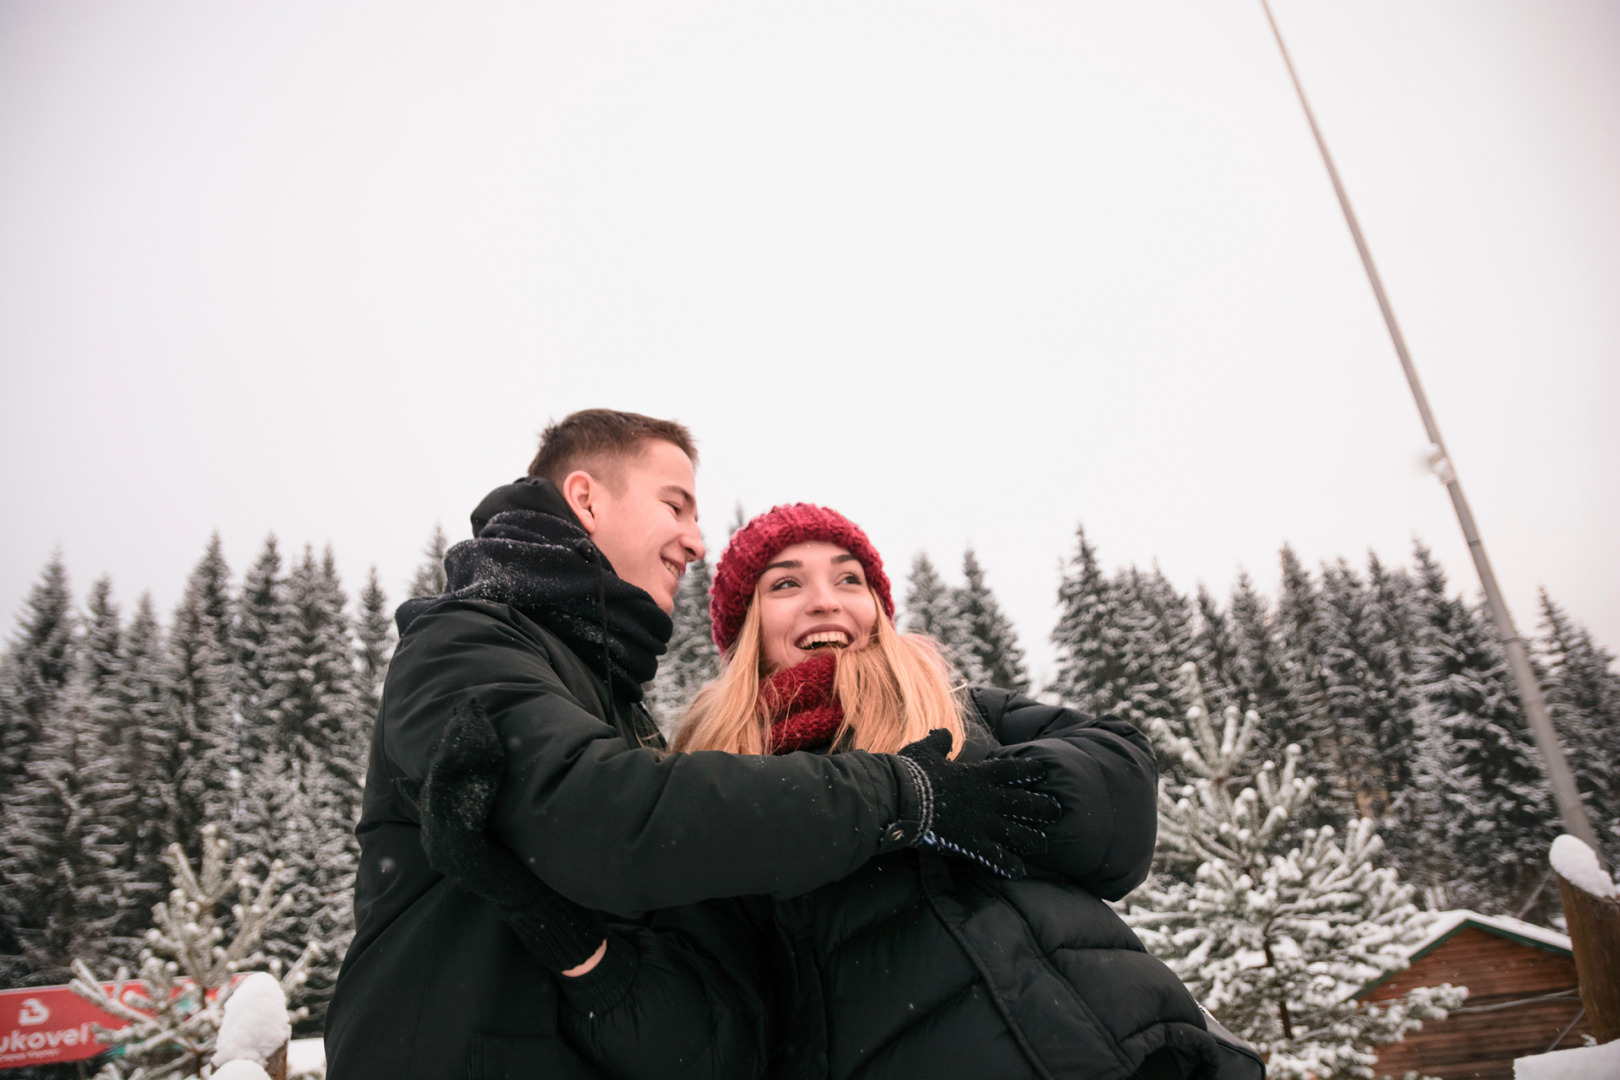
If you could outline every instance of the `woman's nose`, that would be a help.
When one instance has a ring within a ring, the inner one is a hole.
[[[811,585],[809,611],[832,611],[837,610],[839,606],[836,593],[831,586],[825,583]]]

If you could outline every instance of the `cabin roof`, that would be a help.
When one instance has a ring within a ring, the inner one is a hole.
[[[1464,927],[1471,926],[1513,940],[1530,947],[1567,956],[1572,955],[1571,939],[1566,935],[1513,917],[1484,915],[1464,908],[1440,913],[1424,938],[1414,946],[1408,957],[1409,961],[1415,961],[1443,943]]]
[[[1571,941],[1567,935],[1512,917],[1487,915],[1465,909],[1456,909],[1438,913],[1426,936],[1412,947],[1407,957],[1410,965],[1441,946],[1460,931],[1470,927],[1511,940],[1524,946],[1567,957],[1572,957]],[[1356,994],[1358,998],[1400,974],[1392,971],[1368,983]]]

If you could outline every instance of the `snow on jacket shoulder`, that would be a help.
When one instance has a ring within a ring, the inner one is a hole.
[[[356,929],[328,1014],[326,1038],[332,1079],[440,1080],[503,1076],[508,1062],[525,1074],[570,1077],[599,1076],[557,1033],[557,981],[530,958],[493,905],[452,886],[426,865],[417,816],[395,783],[423,776],[437,736],[457,703],[475,694],[507,742],[510,757],[492,827],[546,881],[583,905],[632,919],[641,912],[726,896],[799,893],[846,875],[878,852],[899,846],[886,836],[895,820],[916,817],[914,808],[897,805],[899,784],[888,761],[868,754],[750,758],[721,754],[668,755],[626,741],[636,726],[600,679],[556,637],[507,604],[444,600],[418,616],[403,636],[389,670],[373,740],[358,834],[362,849],[355,891]]]

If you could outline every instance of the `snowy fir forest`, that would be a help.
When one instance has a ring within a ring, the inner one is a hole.
[[[1274,592],[1240,576],[1229,597],[1182,595],[1155,567],[1107,571],[1082,530],[1057,582],[1056,677],[1032,688],[1020,644],[970,549],[953,585],[924,554],[909,569],[902,624],[936,636],[970,681],[1000,685],[1136,722],[1158,745],[1163,779],[1157,874],[1121,906],[1150,949],[1169,962],[1210,1009],[1269,1053],[1271,1076],[1369,1075],[1367,1046],[1389,1041],[1462,998],[1453,988],[1429,988],[1374,1008],[1345,1001],[1349,990],[1404,963],[1402,949],[1422,935],[1426,910],[1462,907],[1555,925],[1562,921],[1546,858],[1559,821],[1492,626],[1419,544],[1406,568],[1338,560],[1312,569],[1284,547]],[[287,904],[262,936],[263,952],[289,965],[316,946],[293,1004],[308,1009],[298,1033],[316,1034],[351,930],[356,821],[373,713],[393,642],[392,607],[374,573],[351,598],[327,554],[284,555],[272,537],[237,579],[215,538],[192,571],[178,606],[165,620],[144,596],[126,610],[105,578],[77,597],[61,559],[50,561],[31,590],[0,660],[0,987],[67,982],[74,959],[103,977],[138,960],[154,909],[172,887],[162,851],[173,842],[199,860],[207,825],[261,879],[279,859]],[[1610,861],[1620,855],[1620,685],[1610,656],[1543,594],[1533,649],[1550,707]],[[665,728],[718,666],[707,623],[708,567],[695,564],[681,583],[675,634],[648,702]],[[409,594],[435,595],[443,585],[443,535],[436,532]]]

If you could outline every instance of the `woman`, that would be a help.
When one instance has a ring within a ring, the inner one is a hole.
[[[877,857],[846,878],[804,896],[701,905],[645,926],[615,928],[601,963],[584,965],[561,980],[571,1007],[561,1019],[584,1054],[619,1077],[665,1076],[688,1072],[870,1080],[925,1077],[1068,1077],[1098,1079],[1260,1076],[1259,1058],[1220,1038],[1173,974],[1149,955],[1104,900],[1118,899],[1147,876],[1155,829],[1154,755],[1139,731],[1113,717],[1091,720],[998,689],[954,693],[949,670],[928,638],[897,632],[889,580],[865,533],[835,511],[796,503],[761,514],[735,533],[717,567],[711,607],[714,637],[726,662],[722,676],[701,690],[675,736],[675,752],[781,753],[795,750],[899,752],[903,760],[944,749],[963,760],[1016,756],[1040,761],[1064,810],[1020,880],[925,847]],[[648,1045],[651,1030],[688,1032],[685,1041]]]

